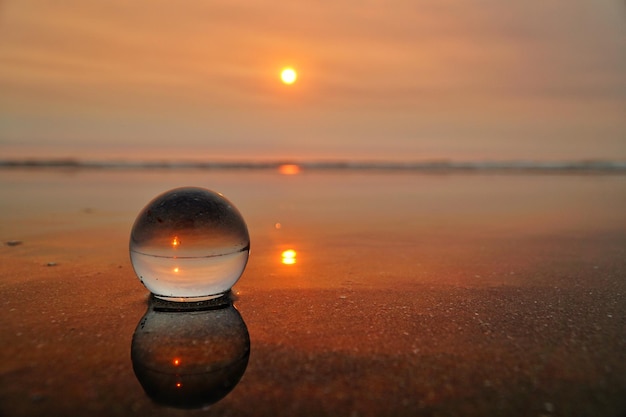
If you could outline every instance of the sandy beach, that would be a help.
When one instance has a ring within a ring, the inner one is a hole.
[[[625,416],[626,404],[626,175],[519,175],[311,172],[288,176],[271,171],[238,170],[176,171],[25,169],[1,169],[0,289],[4,295],[0,319],[0,416],[71,415],[98,416],[150,415],[270,416],[457,416]],[[134,275],[128,253],[128,238],[135,216],[149,200],[167,189],[192,184],[222,192],[238,207],[248,224],[252,247],[248,266],[233,290],[234,303],[250,335],[249,363],[239,383],[221,401],[198,410],[183,410],[156,404],[147,396],[134,373],[130,352],[133,335],[148,306],[148,292]],[[289,248],[296,252],[294,264],[281,263],[281,253]]]

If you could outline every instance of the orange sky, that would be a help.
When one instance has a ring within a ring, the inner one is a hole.
[[[53,1],[7,0],[0,3],[0,157],[16,155],[81,156],[125,155],[130,158],[152,157],[243,158],[423,159],[428,158],[479,159],[567,159],[594,158],[626,159],[626,4],[616,0],[557,0],[530,2],[519,0],[438,0],[313,2],[241,1]],[[290,87],[280,83],[279,72],[286,64],[298,69],[298,81]]]

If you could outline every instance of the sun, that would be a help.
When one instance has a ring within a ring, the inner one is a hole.
[[[292,68],[287,67],[289,68],[284,68],[281,72],[281,79],[284,84],[292,84],[296,81],[297,75],[296,71]]]

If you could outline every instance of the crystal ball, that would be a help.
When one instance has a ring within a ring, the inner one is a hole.
[[[183,187],[168,191],[156,197],[141,210],[132,228],[130,239],[130,257],[135,273],[147,289],[160,299],[183,302],[203,301],[218,297],[229,291],[242,275],[249,256],[250,240],[246,224],[242,216],[235,206],[221,194],[206,189],[194,187]]]

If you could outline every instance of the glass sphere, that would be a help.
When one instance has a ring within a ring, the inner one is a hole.
[[[240,277],[247,263],[250,245],[248,230],[241,214],[230,201],[220,194],[206,189],[194,187],[183,187],[168,191],[154,198],[139,214],[132,228],[130,239],[130,257],[135,272],[141,281],[156,297],[171,301],[189,302],[207,300],[217,297],[230,290]]]

